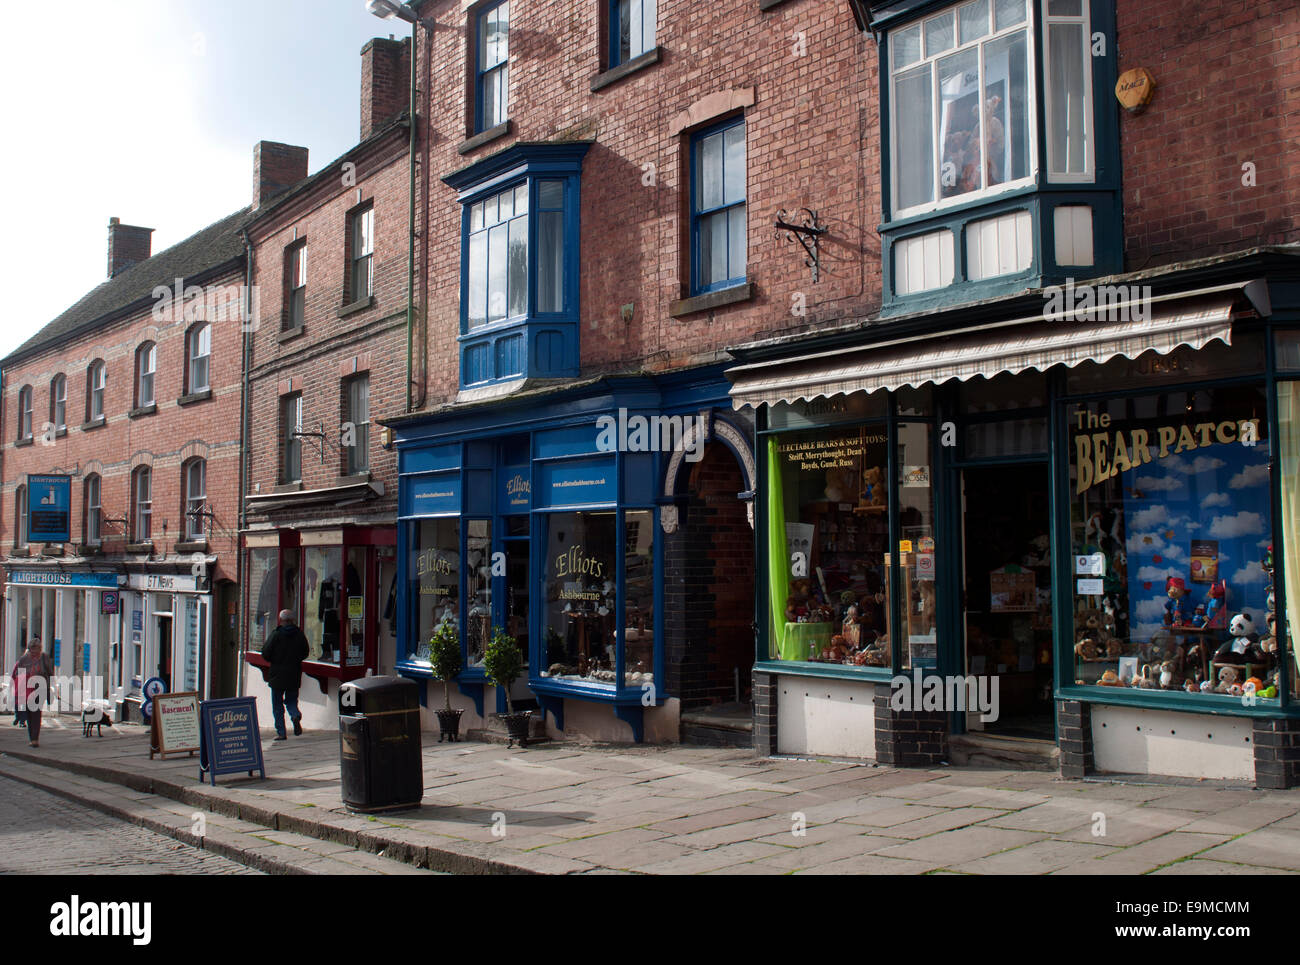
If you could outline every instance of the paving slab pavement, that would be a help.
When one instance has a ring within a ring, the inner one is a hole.
[[[472,742],[423,746],[424,800],[417,809],[369,816],[347,812],[340,798],[338,734],[320,731],[277,743],[262,733],[268,778],[221,777],[217,786],[199,783],[196,758],[149,759],[147,730],[121,723],[87,740],[75,726],[51,727],[35,749],[17,729],[0,728],[0,772],[60,786],[67,796],[102,796],[130,819],[170,822],[179,834],[196,809],[209,814],[210,834],[227,846],[246,841],[267,868],[279,870],[291,855],[307,873],[360,873],[402,863],[409,872],[429,869],[459,873],[862,874],[986,873],[993,874],[1300,873],[1300,791],[1268,792],[1230,787],[1067,781],[1049,773],[973,767],[905,769],[822,760],[756,758],[750,750],[674,746],[597,746],[556,742],[522,749]]]

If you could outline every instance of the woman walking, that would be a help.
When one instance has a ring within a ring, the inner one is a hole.
[[[15,698],[23,710],[28,730],[30,747],[38,747],[41,722],[41,704],[48,694],[54,669],[52,659],[44,654],[40,638],[32,638],[25,655],[19,659],[12,672]]]

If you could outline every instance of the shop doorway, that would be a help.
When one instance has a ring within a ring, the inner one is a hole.
[[[1055,740],[1052,676],[1052,608],[1050,555],[1049,472],[1044,461],[965,468],[963,472],[963,606],[966,673],[976,676],[995,675],[998,679],[997,720],[984,722],[978,712],[967,712],[967,729],[1014,737]]]
[[[164,681],[165,687],[164,692],[172,692],[172,614],[157,615],[158,651],[159,660],[157,670],[158,676]]]

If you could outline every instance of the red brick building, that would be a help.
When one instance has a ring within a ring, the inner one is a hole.
[[[259,653],[281,610],[290,609],[311,642],[300,703],[306,727],[335,727],[338,683],[378,670],[391,670],[394,659],[393,591],[396,575],[396,463],[375,422],[407,409],[408,308],[409,44],[376,38],[363,48],[361,129],[359,145],[307,178],[307,149],[263,144],[262,158],[272,149],[290,190],[259,208],[245,227],[252,249],[252,278],[261,298],[258,325],[248,341],[247,477],[244,536],[247,574],[243,616],[249,665],[265,667]],[[270,721],[269,691],[260,672],[248,671],[245,692],[265,700],[261,719]]]
[[[91,674],[103,678],[106,695],[118,703],[138,694],[145,679],[160,676],[171,691],[195,690],[206,696],[233,696],[237,688],[237,632],[242,320],[247,296],[242,228],[250,213],[242,209],[159,254],[151,254],[150,229],[109,222],[108,278],[3,359],[3,510],[0,528],[5,580],[4,657],[9,667],[30,637],[40,637],[63,675]]]

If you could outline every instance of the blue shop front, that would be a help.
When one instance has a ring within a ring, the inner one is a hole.
[[[752,424],[733,412],[721,366],[661,377],[613,377],[557,388],[520,391],[501,400],[457,405],[390,421],[399,457],[398,673],[430,683],[423,700],[432,708],[444,706],[444,686],[432,680],[428,642],[441,623],[457,628],[465,667],[449,689],[452,706],[464,710],[461,732],[487,727],[491,715],[506,710],[504,693],[489,683],[483,668],[485,648],[498,628],[517,640],[528,667],[510,695],[517,707],[535,707],[551,736],[578,734],[600,740],[678,740],[680,707],[717,700],[723,678],[749,681],[753,657]],[[724,582],[747,593],[748,610],[735,619],[734,600],[720,605],[713,590]],[[705,558],[720,553],[748,558],[749,580],[735,580],[734,561]],[[663,619],[687,611],[707,614],[705,620]],[[745,666],[722,666],[734,652]],[[693,608],[693,593],[708,601]]]

